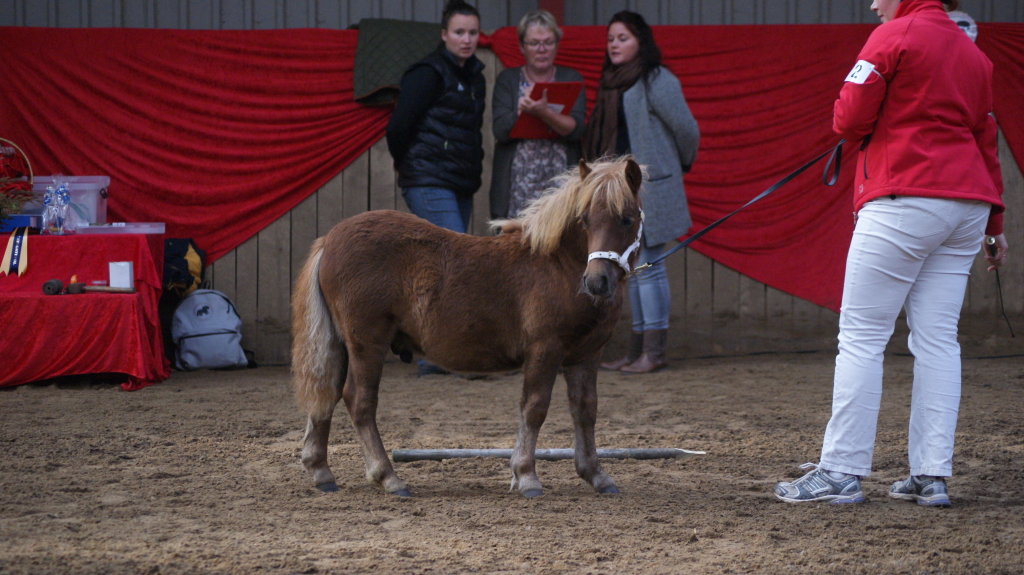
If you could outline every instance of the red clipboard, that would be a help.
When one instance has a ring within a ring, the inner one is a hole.
[[[548,105],[558,113],[564,115],[570,114],[583,86],[583,82],[554,82],[550,83],[538,83],[533,86],[530,98],[536,100],[541,98],[545,89],[547,90]],[[519,116],[510,133],[510,138],[517,139],[556,139],[560,136],[544,122],[537,117],[524,113]]]

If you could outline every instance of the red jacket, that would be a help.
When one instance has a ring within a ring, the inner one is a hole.
[[[997,128],[992,112],[992,63],[946,14],[939,0],[902,0],[893,19],[874,30],[860,54],[834,105],[834,131],[849,141],[862,143],[855,181],[855,210],[873,198],[888,195],[903,195],[978,200],[993,204],[986,234],[1002,233],[1002,181],[997,154]]]

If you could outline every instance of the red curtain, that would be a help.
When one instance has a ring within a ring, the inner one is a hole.
[[[168,236],[193,237],[215,260],[288,211],[351,162],[382,136],[390,109],[365,108],[352,102],[352,68],[357,32],[324,30],[194,31],[135,29],[0,28],[0,75],[6,82],[0,93],[0,136],[14,140],[31,155],[37,173],[106,174],[112,177],[109,220],[167,222]],[[654,27],[666,64],[679,78],[702,132],[701,148],[693,172],[685,178],[696,230],[735,208],[836,141],[831,131],[831,106],[862,44],[874,27],[869,25]],[[845,171],[835,188],[822,187],[816,168],[694,243],[695,249],[759,281],[834,310],[839,308],[845,255],[852,229],[852,146],[847,146]],[[979,45],[995,63],[996,114],[1019,163],[1024,164],[1024,24],[980,24]],[[557,62],[582,72],[592,104],[604,52],[605,27],[566,27]],[[514,29],[505,27],[486,39],[506,66],[522,64]]]
[[[978,45],[994,63],[993,89],[995,116],[1019,168],[1024,169],[1024,24],[988,23],[980,23],[977,41]]]
[[[800,26],[654,26],[654,33],[665,65],[679,78],[689,105],[701,128],[701,145],[693,171],[684,178],[694,224],[691,234],[736,208],[837,141],[831,129],[832,105],[861,47],[875,25],[804,25]],[[821,166],[813,168],[757,204],[751,206],[691,245],[694,249],[731,268],[778,289],[837,311],[840,307],[845,259],[853,226],[852,197],[854,146],[847,144],[844,155],[845,168],[837,184],[831,188],[821,185]],[[1024,156],[1024,38],[1024,24],[980,24],[979,45],[995,63],[996,114],[1020,166]],[[605,27],[565,27],[556,63],[577,69],[585,76],[589,104],[595,98],[605,43]],[[507,67],[524,64],[515,30],[506,27],[491,36],[492,48]]]
[[[166,222],[168,237],[192,237],[213,261],[277,219],[333,177],[382,136],[391,110],[361,106],[352,100],[352,69],[357,37],[356,31],[306,30],[235,31],[193,31],[137,29],[55,29],[0,27],[0,135],[17,143],[29,155],[37,174],[110,175],[111,181],[107,221]]]

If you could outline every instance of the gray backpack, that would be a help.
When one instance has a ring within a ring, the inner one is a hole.
[[[189,294],[177,307],[172,318],[171,333],[175,349],[175,367],[180,370],[214,369],[246,367],[248,362],[240,343],[242,322],[231,300],[218,290],[198,289]]]

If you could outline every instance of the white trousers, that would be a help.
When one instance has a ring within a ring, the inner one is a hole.
[[[905,308],[910,331],[908,346],[915,359],[908,446],[911,475],[950,476],[961,385],[960,349],[957,340],[957,325],[972,262],[980,248],[991,206],[983,202],[905,196],[885,197],[868,202],[860,210],[847,260],[840,319],[839,348],[835,369],[832,414],[824,436],[820,468],[866,477],[870,474],[882,388],[883,353],[901,308]]]

